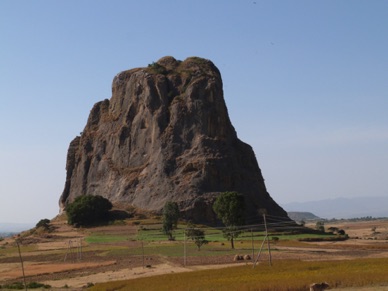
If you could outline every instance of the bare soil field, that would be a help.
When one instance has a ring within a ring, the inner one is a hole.
[[[29,235],[23,234],[18,237],[4,239],[0,244],[0,284],[5,284],[23,280],[20,260],[14,239],[19,239],[24,266],[26,282],[38,282],[51,285],[53,289],[61,290],[68,287],[72,290],[77,290],[91,283],[95,283],[159,275],[163,274],[193,271],[214,268],[221,268],[232,265],[243,264],[252,264],[254,260],[233,262],[233,256],[224,254],[208,256],[189,256],[186,261],[177,256],[159,256],[145,257],[140,254],[132,254],[112,255],[112,250],[118,249],[124,245],[139,244],[131,241],[105,244],[99,244],[98,248],[94,248],[84,240],[90,233],[91,229],[74,229],[61,219],[52,220],[54,231],[49,233],[36,233]],[[344,229],[351,239],[345,241],[297,243],[294,245],[280,242],[271,244],[271,255],[272,261],[290,259],[311,261],[328,260],[350,260],[358,258],[377,258],[388,257],[388,220],[375,220],[371,221],[326,223],[325,227],[333,226]],[[136,233],[137,226],[128,224],[107,227],[93,228],[94,233],[106,233],[119,235]],[[263,252],[260,257],[259,264],[267,263],[269,252]],[[355,289],[342,289],[345,290],[372,290],[366,287]],[[382,286],[373,290],[388,290],[388,286]]]

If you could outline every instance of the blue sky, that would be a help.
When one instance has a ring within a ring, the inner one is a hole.
[[[90,110],[95,102],[111,97],[111,81],[118,72],[135,67],[143,67],[164,56],[171,55],[180,60],[190,56],[198,56],[212,60],[221,71],[224,85],[224,95],[232,122],[240,138],[253,147],[271,196],[280,204],[296,201],[307,201],[339,197],[388,196],[388,1],[331,0],[233,1],[119,1],[82,0],[52,1],[0,0],[0,222],[36,222],[43,218],[53,218],[58,212],[58,200],[64,186],[66,155],[69,142],[83,130]]]

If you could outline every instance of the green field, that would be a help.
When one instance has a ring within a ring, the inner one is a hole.
[[[129,236],[127,235],[119,235],[101,234],[92,234],[88,236],[85,239],[86,242],[91,244],[96,243],[107,243],[124,242],[129,240]]]
[[[187,256],[200,257],[208,256],[233,255],[237,252],[242,255],[247,254],[252,254],[252,242],[254,247],[256,254],[265,237],[265,233],[261,231],[247,231],[242,233],[235,241],[235,249],[231,250],[230,243],[224,236],[220,229],[210,228],[205,228],[205,236],[209,243],[202,246],[200,252],[191,240],[184,235],[186,225],[182,224],[174,232],[175,241],[168,241],[167,236],[162,233],[160,224],[140,225],[136,234],[130,235],[120,235],[116,233],[93,232],[84,239],[88,243],[88,247],[84,249],[102,250],[104,255],[111,255],[115,256],[130,255],[160,256],[173,257],[184,257],[185,251]],[[298,242],[299,239],[336,237],[334,235],[320,234],[276,234],[268,237],[272,245],[288,245],[303,244]],[[275,243],[273,239],[274,236],[278,239]],[[266,243],[263,250],[267,249]]]

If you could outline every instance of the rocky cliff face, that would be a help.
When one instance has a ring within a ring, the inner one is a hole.
[[[138,68],[122,72],[113,78],[111,99],[102,101],[94,105],[82,134],[74,139],[70,144],[67,157],[67,173],[65,187],[60,199],[60,205],[62,209],[77,196],[88,194],[105,196],[113,203],[128,204],[142,209],[159,212],[167,201],[176,201],[185,217],[195,221],[210,222],[214,220],[214,214],[211,208],[212,203],[218,194],[225,191],[237,191],[245,195],[247,218],[255,217],[259,208],[266,208],[268,213],[287,218],[287,213],[275,203],[267,192],[261,172],[251,147],[239,140],[229,118],[223,95],[222,82],[219,70],[209,60],[193,57],[181,62],[171,57],[165,57],[145,68]]]

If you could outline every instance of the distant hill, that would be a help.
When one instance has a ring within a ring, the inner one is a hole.
[[[288,217],[297,222],[299,222],[303,220],[305,221],[310,220],[317,220],[321,218],[317,216],[310,212],[298,212],[294,211],[296,212],[288,212]]]
[[[0,237],[1,235],[1,234],[18,233],[29,229],[35,226],[34,224],[28,223],[0,223]]]
[[[280,205],[288,212],[310,212],[322,218],[330,219],[335,218],[339,219],[344,218],[354,218],[371,216],[372,217],[388,217],[388,197],[360,197],[356,198],[344,198],[328,199],[316,201],[302,202],[298,202],[283,204]]]

